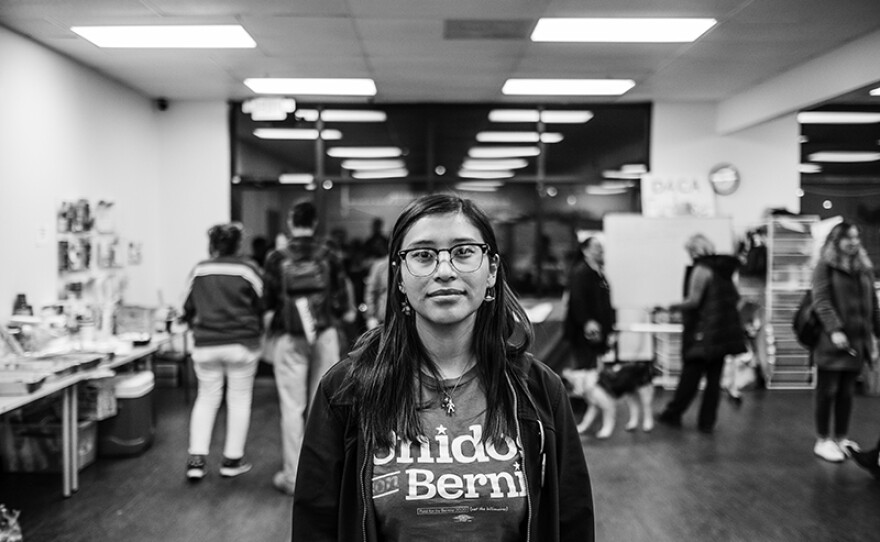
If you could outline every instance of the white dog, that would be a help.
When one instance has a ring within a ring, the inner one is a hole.
[[[571,395],[585,400],[589,406],[577,428],[580,433],[586,432],[600,413],[602,424],[595,437],[602,439],[610,437],[614,430],[616,418],[616,397],[625,397],[630,416],[625,430],[632,431],[638,428],[641,410],[642,431],[649,432],[654,428],[653,405],[654,388],[651,379],[651,365],[647,363],[626,363],[612,365],[601,370],[571,369],[563,369],[561,377],[568,383]]]

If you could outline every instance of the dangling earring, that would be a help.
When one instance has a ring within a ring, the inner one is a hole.
[[[409,303],[407,298],[406,298],[402,301],[401,305],[401,309],[404,315],[409,316],[412,314],[412,309]]]
[[[495,300],[495,291],[494,287],[489,287],[491,288],[487,288],[484,298],[485,301],[490,302]]]

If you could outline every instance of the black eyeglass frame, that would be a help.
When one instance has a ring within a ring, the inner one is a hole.
[[[446,248],[422,247],[416,247],[398,251],[397,256],[403,263],[412,275],[418,277],[426,277],[431,275],[436,271],[440,264],[440,260],[439,256],[441,252],[448,252],[450,256],[449,261],[451,267],[460,273],[471,273],[475,272],[481,267],[486,255],[490,252],[490,246],[486,243],[474,243],[469,242],[465,243],[459,243]],[[470,246],[477,247],[481,250],[482,254],[480,262],[473,270],[467,271],[463,271],[457,267],[452,256],[452,251],[457,248],[464,246]],[[435,253],[435,262],[431,271],[425,274],[417,274],[412,271],[406,261],[406,257],[409,253],[422,250],[427,250]]]

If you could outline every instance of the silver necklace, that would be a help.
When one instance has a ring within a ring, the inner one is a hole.
[[[452,388],[451,391],[447,391],[447,388],[441,386],[441,392],[443,396],[440,402],[441,409],[445,410],[447,416],[453,416],[456,410],[456,408],[453,397],[459,386],[465,373],[467,373],[470,369],[469,365],[460,375],[456,383]]]

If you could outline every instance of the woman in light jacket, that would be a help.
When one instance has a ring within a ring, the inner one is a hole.
[[[445,193],[420,197],[403,211],[392,232],[385,325],[365,333],[350,356],[324,376],[310,411],[298,471],[293,508],[293,541],[375,541],[438,540],[514,542],[525,541],[594,541],[594,514],[590,479],[567,394],[557,374],[527,354],[532,335],[527,316],[507,285],[490,219],[470,201]]]
[[[860,241],[859,228],[847,222],[843,222],[833,227],[825,241],[813,273],[812,293],[814,309],[824,329],[811,353],[812,359],[818,369],[815,393],[815,422],[817,437],[813,452],[820,458],[833,462],[842,462],[845,458],[846,450],[854,445],[847,437],[855,385],[863,366],[876,358],[875,336],[880,334],[880,312],[874,288],[874,275],[872,265]],[[833,434],[831,428],[832,412],[834,424]]]

